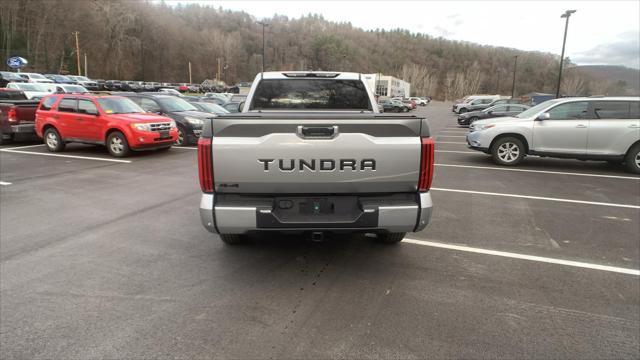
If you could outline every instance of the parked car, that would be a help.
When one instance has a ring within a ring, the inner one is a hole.
[[[428,103],[429,102],[425,99],[418,97],[410,97],[409,100],[411,100],[415,102],[418,106],[426,106]]]
[[[79,94],[87,94],[90,92],[86,88],[80,85],[68,84],[56,84],[55,86],[56,90],[55,92],[59,94],[72,94],[70,93]]]
[[[379,105],[382,105],[384,112],[400,112],[405,111],[406,107],[400,102],[396,100],[388,99],[383,99],[379,100]]]
[[[455,105],[454,112],[459,113],[463,113],[467,112],[472,111],[482,110],[486,108],[495,100],[499,99],[499,95],[493,95],[491,96],[483,96],[477,97],[466,102]]]
[[[173,88],[160,88],[159,90],[158,88],[158,93],[166,94],[171,95],[177,96],[179,97],[183,96],[180,92]]]
[[[73,142],[106,145],[110,155],[117,157],[124,157],[136,150],[169,149],[176,140],[178,135],[175,122],[167,117],[147,113],[140,107],[130,100],[119,96],[73,95],[51,95],[42,100],[36,114],[35,127],[37,135],[43,139],[48,151],[57,152],[64,150],[66,143]]]
[[[510,116],[514,116],[530,108],[529,106],[518,104],[498,104],[480,111],[476,111],[464,113],[459,115],[457,121],[459,125],[469,125],[473,123],[478,120],[500,117]]]
[[[65,84],[77,84],[77,81],[68,77],[63,75],[53,74],[45,74],[44,76],[49,79],[53,81],[54,83]]]
[[[84,76],[72,75],[68,75],[68,77],[76,81],[77,81],[78,84],[83,86],[87,89],[92,90],[90,91],[95,91],[99,90],[98,83]]]
[[[188,92],[189,90],[189,84],[184,83],[180,83],[178,86],[178,91],[183,92]]]
[[[38,100],[47,95],[51,95],[50,94],[55,91],[48,91],[46,84],[40,83],[8,83],[6,87],[12,89],[22,90],[29,100]]]
[[[27,80],[19,76],[17,73],[4,71],[0,71],[0,87],[3,88],[7,86],[7,84],[12,82],[16,83],[20,83],[27,82]]]
[[[118,91],[122,90],[122,86],[120,85],[123,83],[119,80],[106,80],[104,86],[106,90],[111,91]]]
[[[415,110],[417,107],[417,105],[415,101],[407,99],[406,99],[401,102],[409,109],[407,110]]]
[[[247,95],[233,94],[231,94],[230,98],[229,96],[229,101],[234,102],[242,102],[246,101]]]
[[[477,94],[473,94],[475,95],[470,95],[466,96],[461,99],[455,99],[452,108],[452,112],[457,112],[456,110],[458,105],[465,103],[467,103],[471,101],[481,97],[494,96],[494,99],[499,99],[500,97],[501,96],[497,95]]]
[[[105,86],[105,80],[103,79],[94,79],[98,86],[98,91],[104,91],[108,90]]]
[[[41,74],[35,73],[26,73],[22,72],[17,74],[19,75],[19,76],[31,83],[54,83],[54,81],[47,78]]]
[[[172,95],[154,94],[122,94],[132,100],[146,111],[170,117],[177,123],[178,137],[176,141],[176,145],[181,146],[196,143],[202,131],[203,120],[214,117],[211,114],[200,111],[194,106],[183,99]]]
[[[526,155],[573,158],[584,160],[605,160],[611,162],[623,162],[629,171],[640,174],[640,97],[603,97],[601,98],[565,98],[550,100],[533,107],[513,117],[506,117],[476,121],[470,127],[467,139],[470,148],[491,154],[496,164],[513,166],[520,163]]]
[[[518,98],[501,98],[493,101],[487,106],[490,107],[501,104],[522,104],[521,100]]]
[[[189,101],[189,103],[196,107],[200,111],[209,113],[217,115],[227,114],[230,113],[228,110],[221,106],[214,103],[205,102],[199,101]]]
[[[35,112],[38,105],[39,101],[35,100],[29,100],[22,90],[3,88],[0,91],[0,144],[15,140],[31,140],[36,138],[34,130]]]

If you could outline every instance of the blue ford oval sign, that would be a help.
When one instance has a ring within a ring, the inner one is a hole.
[[[27,60],[21,57],[15,56],[7,59],[6,63],[10,68],[14,69],[18,69],[28,64]]]

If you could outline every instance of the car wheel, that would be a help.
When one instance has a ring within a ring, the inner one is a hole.
[[[628,171],[632,173],[640,174],[640,142],[631,148],[627,153],[625,157],[625,164]]]
[[[378,235],[377,233],[376,241],[381,243],[390,244],[394,244],[398,243],[403,240],[404,236],[405,237],[406,233],[379,233]]]
[[[115,157],[125,157],[127,156],[132,152],[129,146],[126,138],[123,133],[117,131],[110,133],[107,139],[107,148],[110,154]]]
[[[470,125],[474,123],[476,121],[480,119],[477,117],[471,117],[468,122],[468,125]]]
[[[497,164],[510,166],[515,165],[521,162],[525,155],[525,147],[521,140],[513,137],[505,137],[496,141],[496,143],[491,147],[491,152],[493,159]]]
[[[246,235],[238,234],[220,234],[219,236],[224,243],[230,245],[238,245],[246,243],[248,239]]]
[[[185,146],[186,144],[186,131],[181,125],[177,126],[178,134],[177,140],[173,143],[177,146]]]
[[[410,110],[406,107],[404,107],[402,111],[404,112],[408,112]]]
[[[55,128],[49,128],[44,132],[43,139],[44,137],[44,142],[48,150],[52,152],[59,152],[64,150],[65,144],[58,132]]]
[[[460,114],[466,113],[468,110],[465,108],[461,108],[459,111]]]

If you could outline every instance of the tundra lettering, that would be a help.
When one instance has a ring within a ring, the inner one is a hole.
[[[352,171],[364,171],[368,169],[372,171],[376,171],[376,159],[362,159],[359,163],[359,168],[357,159],[341,159],[337,160],[329,159],[318,159],[319,166],[318,171],[332,171],[336,170],[336,163],[339,163],[339,170],[343,171],[349,167]],[[278,159],[278,167],[281,172],[292,172],[297,168],[300,172],[309,170],[310,171],[316,171],[316,159],[304,160],[306,159]],[[270,172],[269,164],[275,161],[275,159],[258,159],[258,162],[263,164],[263,168],[265,172]]]

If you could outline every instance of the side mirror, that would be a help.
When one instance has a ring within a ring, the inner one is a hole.
[[[242,112],[245,102],[241,102],[240,104],[239,102],[238,108],[238,112]]]
[[[537,117],[537,120],[546,120],[550,119],[550,114],[546,112],[542,113]]]

